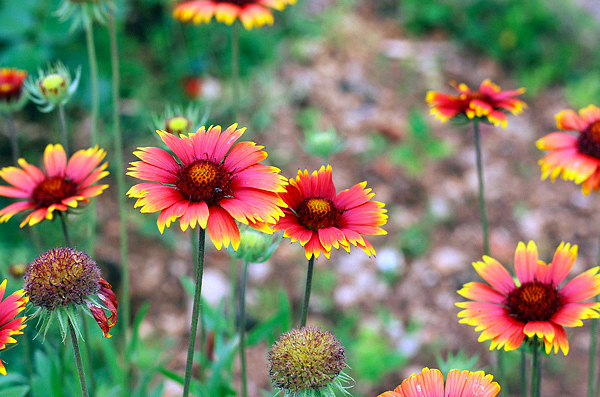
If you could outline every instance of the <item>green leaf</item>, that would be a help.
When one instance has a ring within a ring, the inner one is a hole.
[[[16,386],[5,389],[1,391],[1,393],[2,397],[25,397],[28,392],[29,392],[30,388],[29,386],[25,385],[21,386]]]

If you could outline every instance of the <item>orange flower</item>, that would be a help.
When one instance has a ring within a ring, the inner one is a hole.
[[[13,68],[0,68],[0,111],[7,113],[9,113],[20,110],[24,106],[27,101],[27,96],[25,95],[23,86],[28,74],[26,71]]]
[[[29,210],[33,210],[20,225],[22,227],[27,224],[31,226],[45,219],[52,219],[54,210],[67,211],[69,207],[76,208],[79,202],[86,203],[92,198],[102,193],[109,185],[93,185],[107,175],[107,163],[100,165],[107,152],[97,147],[78,151],[67,161],[66,152],[60,144],[55,145],[49,144],[44,151],[44,160],[45,172],[21,159],[19,161],[20,168],[12,166],[0,169],[0,177],[13,186],[0,186],[0,196],[21,198],[26,200],[14,203],[0,210],[0,222],[5,222],[18,212]]]
[[[577,184],[582,183],[582,192],[587,196],[592,190],[597,192],[600,187],[600,108],[590,105],[579,111],[579,115],[574,110],[563,110],[556,115],[557,127],[562,130],[571,130],[578,131],[579,135],[575,136],[564,132],[553,132],[538,140],[535,145],[541,150],[551,151],[538,162],[541,166],[542,180],[550,176],[553,183],[559,175],[564,179],[573,181]]]
[[[152,182],[134,185],[126,194],[138,199],[134,207],[141,207],[141,213],[161,211],[157,223],[161,232],[178,218],[182,230],[198,225],[206,230],[217,249],[231,244],[236,251],[240,242],[240,234],[236,221],[249,225],[262,231],[270,232],[265,223],[273,224],[283,213],[279,206],[286,206],[276,193],[284,191],[284,180],[277,168],[260,164],[268,155],[253,142],[235,142],[244,134],[245,128],[237,130],[235,124],[221,132],[220,126],[200,129],[194,134],[176,136],[163,131],[157,131],[164,143],[173,151],[177,158],[162,149],[154,147],[139,148],[134,154],[143,161],[132,162],[127,175]]]
[[[424,368],[420,374],[413,374],[402,382],[394,391],[388,391],[381,394],[377,397],[443,397],[447,396],[456,397],[495,397],[501,389],[497,382],[492,382],[494,376],[490,375],[485,375],[483,371],[472,372],[453,369],[449,371],[445,384],[442,373],[437,369]]]
[[[230,25],[238,18],[245,28],[249,30],[255,26],[260,27],[266,24],[272,25],[274,20],[270,8],[281,11],[289,4],[295,4],[297,0],[191,0],[179,4],[174,10],[173,15],[176,19],[182,22],[186,22],[191,21],[195,24],[209,23],[214,14],[216,21]]]
[[[431,108],[430,112],[443,122],[453,118],[458,115],[465,115],[470,119],[478,118],[491,123],[496,126],[500,125],[505,129],[507,125],[506,113],[519,114],[528,106],[521,100],[515,97],[524,93],[526,89],[522,88],[515,90],[505,91],[501,91],[500,87],[493,83],[490,79],[486,79],[481,84],[478,90],[470,90],[468,86],[464,83],[458,84],[454,82],[449,83],[459,92],[459,95],[449,95],[433,91],[429,91],[426,96],[426,101]]]
[[[515,253],[514,264],[517,282],[502,265],[491,257],[483,256],[483,262],[472,263],[476,270],[490,285],[479,282],[466,283],[458,293],[471,301],[456,303],[463,310],[457,315],[462,319],[458,322],[474,326],[476,331],[482,331],[478,341],[492,340],[490,350],[503,347],[507,351],[517,349],[526,337],[538,336],[544,342],[547,355],[553,348],[556,354],[560,348],[565,356],[570,348],[564,327],[583,326],[582,319],[599,318],[600,303],[586,303],[580,302],[600,294],[600,282],[599,267],[595,267],[577,276],[561,288],[559,284],[564,280],[574,264],[577,254],[577,246],[563,243],[559,245],[550,264],[545,263],[538,259],[538,252],[535,243],[530,241],[526,247],[523,241],[519,243]]]
[[[330,165],[321,167],[319,171],[314,171],[310,176],[307,170],[299,171],[296,179],[290,178],[289,183],[286,187],[286,192],[279,195],[289,208],[283,209],[284,216],[280,218],[273,227],[274,230],[284,230],[284,237],[290,237],[292,242],[299,241],[305,250],[306,256],[309,260],[313,254],[317,258],[321,252],[329,259],[332,248],[342,247],[349,252],[351,243],[363,249],[368,255],[375,254],[374,247],[361,235],[379,235],[388,234],[378,226],[384,225],[387,221],[386,211],[383,203],[369,200],[374,196],[370,189],[366,189],[366,182],[359,183],[351,188],[336,194],[336,190],[332,180],[332,169]]]
[[[4,280],[0,285],[0,351],[6,348],[6,344],[11,343],[16,343],[16,340],[12,336],[23,334],[22,330],[27,326],[24,323],[26,316],[16,317],[21,311],[25,310],[25,306],[29,299],[26,295],[23,289],[17,291],[4,299],[4,295],[6,290],[7,280]],[[0,374],[7,375],[7,372],[0,358]]]

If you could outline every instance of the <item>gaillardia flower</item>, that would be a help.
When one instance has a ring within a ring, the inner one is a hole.
[[[78,86],[81,74],[81,67],[78,68],[74,80],[72,80],[70,70],[60,61],[53,65],[49,65],[46,71],[39,69],[38,71],[39,77],[34,80],[29,80],[25,83],[29,97],[35,103],[40,106],[37,108],[42,112],[50,112],[58,105],[64,105],[68,103]]]
[[[76,307],[85,304],[100,327],[105,337],[110,337],[109,330],[116,324],[118,317],[117,311],[118,302],[110,284],[100,277],[100,271],[95,262],[86,254],[71,248],[54,248],[42,254],[31,263],[24,278],[25,282],[24,289],[27,293],[33,306],[39,308],[31,317],[41,316],[40,320],[43,324],[40,330],[45,333],[51,322],[53,317],[58,317],[63,337],[67,332],[66,324],[69,319],[75,328],[79,327]],[[111,314],[108,318],[103,310],[108,310]]]
[[[178,4],[173,13],[174,18],[180,21],[185,22],[190,21],[195,24],[209,23],[213,16],[220,22],[230,25],[238,18],[245,28],[249,30],[255,27],[260,27],[266,24],[272,25],[274,20],[273,16],[269,8],[275,9],[280,11],[290,4],[295,4],[297,0],[191,0]]]
[[[27,100],[27,97],[23,91],[24,82],[28,75],[26,71],[13,68],[0,68],[0,111],[7,113],[18,111],[24,106]]]
[[[321,252],[329,259],[332,248],[342,247],[346,250],[350,251],[350,243],[363,249],[368,255],[375,254],[374,247],[361,235],[383,235],[388,233],[379,227],[387,222],[386,210],[383,203],[369,200],[374,196],[370,189],[366,189],[366,182],[362,182],[336,194],[336,190],[332,180],[332,169],[330,165],[321,167],[319,171],[314,171],[310,176],[307,170],[299,171],[296,179],[290,178],[285,192],[279,195],[288,207],[283,209],[284,214],[273,227],[274,230],[284,230],[284,237],[290,237],[292,242],[299,241],[304,248],[306,256],[309,260],[313,254],[317,258]]]
[[[515,97],[524,93],[526,89],[522,88],[515,90],[501,91],[500,87],[493,83],[490,79],[486,79],[481,84],[478,90],[472,90],[464,83],[458,84],[454,82],[449,83],[458,91],[459,95],[449,95],[433,91],[429,91],[426,96],[426,101],[431,108],[430,112],[443,122],[460,115],[464,115],[470,119],[477,118],[495,125],[499,125],[506,129],[507,124],[506,113],[519,114],[527,107],[526,103]]]
[[[542,173],[542,179],[546,179],[549,175],[553,182],[560,175],[563,179],[573,181],[577,184],[582,184],[582,192],[587,196],[592,190],[597,192],[600,187],[600,108],[590,105],[579,111],[579,115],[571,109],[561,111],[556,115],[557,127],[562,130],[572,130],[578,132],[578,137],[565,132],[553,132],[538,140],[536,144],[539,149],[551,151],[539,161]]]
[[[402,382],[394,391],[388,391],[381,394],[377,397],[495,397],[501,389],[497,382],[492,382],[494,376],[487,374],[482,371],[472,372],[453,369],[448,373],[445,384],[442,373],[437,369],[424,368],[420,374],[413,374]]]
[[[25,320],[26,316],[16,317],[19,313],[23,311],[29,299],[25,294],[25,290],[19,290],[4,299],[4,295],[6,291],[7,280],[4,280],[0,285],[0,351],[5,349],[7,344],[17,342],[12,336],[23,334],[22,330],[26,327]],[[0,374],[7,375],[7,372],[0,358]]]
[[[268,360],[269,376],[274,387],[284,391],[286,397],[292,397],[311,396],[315,397],[326,396],[335,396],[334,390],[346,391],[347,386],[343,385],[351,378],[342,372],[346,365],[345,349],[340,342],[331,332],[312,326],[307,326],[291,330],[283,334],[273,345],[268,354]]]
[[[76,208],[79,202],[86,203],[92,198],[102,193],[109,185],[93,185],[107,175],[107,163],[100,165],[107,152],[96,147],[75,152],[68,161],[65,151],[60,144],[53,145],[49,144],[44,151],[44,171],[28,163],[23,159],[19,159],[20,168],[11,166],[0,169],[0,177],[13,186],[0,186],[0,196],[20,198],[25,200],[11,204],[0,210],[0,222],[5,222],[18,212],[32,210],[21,223],[21,227],[27,224],[31,226],[44,220],[53,218],[53,210],[66,211],[70,208]]]
[[[137,199],[135,207],[141,207],[141,213],[160,212],[157,223],[161,232],[178,218],[182,230],[198,225],[207,231],[217,249],[231,244],[236,251],[240,241],[240,233],[235,220],[263,231],[269,232],[267,224],[273,224],[283,213],[280,207],[285,205],[277,193],[285,191],[285,179],[279,173],[279,169],[259,163],[268,156],[263,147],[247,141],[235,143],[245,131],[234,124],[222,132],[220,126],[199,129],[196,133],[176,136],[163,131],[157,131],[162,140],[175,154],[176,158],[161,148],[144,147],[133,153],[142,160],[131,163],[128,175],[151,182],[134,185],[126,194]]]
[[[547,354],[553,349],[557,354],[559,347],[566,356],[570,347],[564,327],[583,326],[582,319],[599,318],[600,303],[580,302],[600,294],[600,282],[599,267],[595,267],[579,275],[561,287],[559,286],[570,271],[576,259],[578,246],[562,243],[558,246],[550,265],[538,259],[538,252],[535,243],[530,241],[526,247],[523,241],[519,243],[515,253],[514,264],[517,282],[502,265],[491,257],[484,256],[483,261],[472,263],[476,270],[489,285],[479,282],[466,283],[458,293],[471,301],[456,303],[463,310],[458,313],[459,322],[474,326],[476,331],[482,331],[478,341],[491,340],[490,350],[503,347],[507,351],[517,349],[526,337],[530,338],[536,336],[544,343]]]

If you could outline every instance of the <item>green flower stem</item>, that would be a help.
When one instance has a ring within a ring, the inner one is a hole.
[[[12,151],[13,162],[16,167],[18,164],[18,160],[20,157],[20,151],[18,142],[16,134],[16,130],[13,118],[11,114],[6,114],[7,124],[6,122],[10,142]]]
[[[72,248],[72,246],[70,238],[66,221],[66,216],[64,212],[62,211],[58,211],[61,222],[62,229],[65,240],[66,246],[70,248]]]
[[[61,131],[61,143],[68,157],[69,157],[70,153],[69,146],[69,138],[66,117],[64,105],[60,104],[59,103],[58,108],[59,119]]]
[[[78,375],[80,382],[82,394],[83,397],[89,397],[87,385],[85,377],[85,372],[83,366],[81,355],[76,333],[74,329],[70,319],[69,318],[68,322],[70,334],[73,346],[74,354],[76,362]]]
[[[307,320],[308,311],[310,295],[311,291],[314,262],[315,258],[314,253],[309,260],[308,263],[307,275],[305,289],[303,306],[301,318],[300,327],[306,326]]]
[[[195,343],[198,325],[198,321],[200,316],[200,310],[201,292],[204,262],[205,240],[205,229],[199,228],[197,263],[195,275],[196,284],[195,289],[190,332],[190,338],[186,363],[186,369],[184,379],[183,397],[189,397],[190,385]]]
[[[244,260],[243,265],[242,276],[240,284],[239,300],[240,314],[239,326],[240,342],[240,361],[241,365],[242,397],[247,397],[247,382],[246,363],[245,350],[246,346],[245,331],[246,326],[245,299],[245,295],[249,262],[248,260]]]
[[[533,348],[532,369],[531,392],[531,397],[540,397],[541,375],[541,361],[540,352],[539,339],[536,334],[533,338]]]
[[[521,348],[521,396],[523,397],[527,397],[527,382],[526,371],[527,373],[526,366],[526,349],[522,347]]]
[[[232,66],[233,100],[233,120],[237,122],[238,115],[240,106],[239,95],[240,97],[240,85],[239,50],[239,33],[240,25],[237,21],[233,24],[232,31]]]
[[[85,346],[86,358],[87,358],[86,363],[91,372],[90,379],[90,393],[93,397],[95,395],[96,385],[96,381],[95,376],[93,376],[92,349],[90,343],[85,343],[84,346]],[[86,340],[90,340],[89,328],[87,320],[89,320],[82,315],[82,321],[83,336]]]

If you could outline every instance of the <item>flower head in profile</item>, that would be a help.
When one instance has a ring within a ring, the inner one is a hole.
[[[449,83],[458,91],[458,95],[450,95],[432,91],[429,91],[426,96],[426,101],[431,108],[431,113],[443,122],[447,121],[461,115],[465,116],[470,120],[476,118],[490,123],[496,126],[500,125],[505,129],[507,125],[506,113],[519,114],[528,106],[524,102],[516,97],[526,92],[524,88],[506,91],[501,91],[500,87],[489,80],[491,79],[485,79],[481,84],[478,90],[472,90],[464,83],[458,84],[454,82]]]
[[[542,173],[542,179],[550,177],[553,183],[560,174],[563,179],[573,181],[577,184],[582,184],[582,191],[586,196],[592,191],[597,192],[600,187],[600,108],[590,105],[577,112],[569,109],[561,111],[556,115],[557,127],[561,130],[577,131],[576,136],[566,132],[553,132],[538,140],[536,144],[539,149],[550,151],[539,162]]]
[[[7,284],[7,279],[0,284],[0,351],[6,349],[8,344],[18,342],[12,337],[18,335],[23,334],[22,330],[26,327],[25,321],[27,317],[23,316],[17,317],[17,315],[23,311],[29,299],[25,294],[23,289],[19,290],[4,298]],[[0,374],[7,375],[7,372],[0,358]]]
[[[28,74],[26,71],[13,68],[0,68],[0,112],[7,113],[11,113],[19,110],[23,108],[27,101],[27,96],[24,91],[24,82]]]
[[[331,332],[312,326],[307,326],[291,330],[283,334],[273,345],[268,354],[268,361],[269,375],[273,386],[285,392],[285,397],[308,397],[335,396],[334,389],[347,394],[347,387],[343,384],[352,379],[342,372],[346,365],[345,349],[340,342]]]
[[[337,193],[332,178],[332,167],[327,165],[309,175],[308,171],[299,171],[296,179],[290,178],[285,192],[280,195],[288,208],[283,209],[284,214],[273,227],[274,230],[284,230],[284,237],[290,237],[292,242],[299,241],[305,250],[306,256],[309,260],[313,254],[317,258],[321,252],[329,259],[332,249],[342,247],[349,252],[351,244],[357,246],[370,255],[376,253],[373,247],[362,235],[382,235],[387,233],[379,227],[387,222],[386,210],[383,203],[370,200],[374,195],[371,190],[366,188],[366,182],[359,183],[351,188]]]
[[[437,369],[424,368],[419,374],[413,374],[402,382],[395,390],[382,393],[378,397],[454,397],[494,397],[499,393],[500,387],[497,382],[493,382],[493,376],[480,371],[474,372],[453,369],[448,373],[445,383],[442,373]]]
[[[583,326],[582,319],[599,318],[600,303],[581,302],[600,294],[600,283],[599,266],[586,271],[565,284],[560,286],[570,271],[577,257],[577,246],[563,243],[558,246],[550,265],[538,259],[538,252],[535,243],[531,241],[525,246],[523,242],[519,243],[515,253],[514,264],[517,282],[500,263],[488,256],[483,256],[483,261],[473,263],[474,268],[488,284],[477,282],[466,283],[458,293],[471,301],[456,303],[462,310],[458,315],[460,322],[475,326],[477,331],[482,331],[478,341],[492,340],[490,349],[503,348],[507,351],[517,349],[526,337],[530,338],[537,336],[544,343],[546,354],[553,349],[556,354],[560,348],[566,356],[570,347],[564,327]]]
[[[78,86],[81,74],[81,67],[78,68],[74,79],[71,78],[70,70],[60,61],[53,65],[48,65],[47,70],[38,69],[38,78],[34,80],[29,80],[25,83],[30,99],[39,106],[39,110],[43,112],[50,112],[58,105],[64,105],[68,103]]]
[[[193,131],[197,130],[200,125],[204,124],[204,123],[208,117],[208,112],[205,112],[201,118],[200,113],[200,107],[195,104],[190,104],[185,109],[179,106],[167,106],[165,111],[163,114],[153,116],[153,120],[152,127],[153,131],[159,130],[163,130],[171,134],[178,135],[182,134],[187,135]]]
[[[110,284],[100,277],[100,271],[95,262],[86,254],[71,248],[55,248],[41,254],[31,263],[24,278],[25,282],[24,289],[27,293],[33,306],[38,308],[32,317],[39,317],[42,324],[40,331],[45,334],[54,317],[58,318],[63,338],[67,332],[66,324],[70,321],[79,335],[77,306],[85,305],[102,330],[104,337],[110,337],[109,330],[116,324],[118,317],[117,311],[118,302]],[[106,316],[105,310],[109,310],[110,316]]]
[[[192,0],[185,1],[177,5],[173,13],[174,18],[185,23],[189,21],[195,24],[209,23],[213,16],[218,22],[230,25],[238,18],[245,28],[249,30],[255,27],[260,27],[266,24],[272,25],[274,20],[273,16],[270,9],[283,10],[287,5],[296,3],[296,0]]]
[[[183,232],[189,227],[195,228],[196,224],[206,230],[217,248],[231,244],[236,251],[240,242],[240,232],[236,221],[249,225],[259,230],[269,232],[267,224],[273,224],[283,213],[280,207],[285,205],[277,193],[285,191],[285,179],[279,173],[279,169],[259,163],[268,156],[263,147],[247,141],[235,143],[245,131],[234,124],[222,132],[219,126],[199,129],[196,133],[176,136],[163,131],[157,131],[162,140],[174,153],[175,157],[163,149],[155,147],[144,147],[133,153],[141,160],[131,163],[128,175],[150,182],[134,185],[126,194],[137,199],[135,207],[141,207],[141,213],[160,212],[157,223],[161,234],[172,222],[179,220]]]
[[[54,210],[66,211],[70,208],[76,208],[79,203],[88,203],[89,199],[102,193],[109,186],[93,184],[108,175],[107,163],[100,165],[107,152],[96,147],[75,152],[68,161],[65,151],[60,144],[55,145],[49,144],[44,151],[44,171],[28,163],[23,159],[19,159],[20,168],[12,166],[0,169],[0,177],[13,186],[0,186],[0,196],[11,197],[23,199],[0,210],[0,222],[6,222],[15,214],[24,211],[30,211],[20,225],[22,227],[27,224],[31,226],[40,222],[45,219],[52,219]]]

